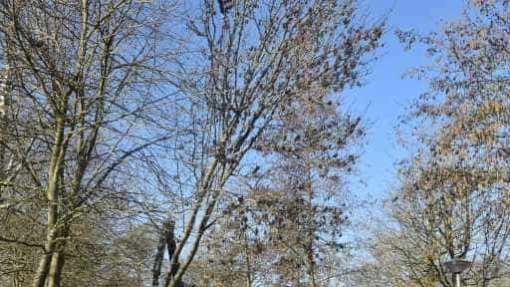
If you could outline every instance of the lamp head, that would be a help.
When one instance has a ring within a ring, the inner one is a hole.
[[[450,261],[444,263],[443,266],[451,273],[458,274],[456,273],[461,273],[471,266],[471,262],[463,259],[462,259],[457,258]]]

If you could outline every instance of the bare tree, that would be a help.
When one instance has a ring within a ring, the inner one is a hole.
[[[332,95],[340,93],[347,87],[360,84],[374,52],[379,46],[383,22],[369,23],[357,9],[355,1],[346,0],[284,1],[196,1],[181,4],[186,8],[177,16],[173,2],[122,0],[94,1],[35,1],[13,0],[0,2],[0,34],[4,75],[2,98],[1,170],[2,228],[0,257],[14,260],[5,264],[14,284],[51,287],[69,285],[143,284],[150,275],[148,256],[156,254],[152,280],[157,286],[163,262],[155,242],[137,231],[148,225],[157,226],[165,219],[175,220],[174,232],[163,232],[170,259],[164,286],[178,286],[198,251],[203,235],[215,224],[218,204],[224,204],[225,187],[234,183],[232,178],[244,173],[250,157],[272,157],[259,147],[275,140],[286,145],[290,142],[275,137],[288,120],[317,107],[317,113],[336,107],[328,103]],[[105,276],[90,284],[86,279],[95,273]],[[308,211],[312,210],[313,191],[309,188]],[[66,267],[77,273],[74,280],[65,274]],[[309,231],[307,243],[314,245],[314,233]],[[314,277],[314,268],[309,268],[308,275]],[[127,264],[124,269],[116,269],[122,262]],[[296,135],[291,131],[286,131],[290,138]],[[309,266],[315,261],[309,256]]]
[[[188,179],[184,192],[192,202],[191,208],[185,212],[186,218],[181,237],[170,263],[170,270],[167,275],[166,286],[176,286],[194,259],[206,230],[214,224],[212,217],[230,179],[243,169],[239,166],[248,157],[255,154],[254,145],[270,126],[281,120],[286,108],[306,99],[314,103],[324,102],[326,96],[341,91],[348,86],[358,84],[370,59],[370,53],[378,47],[382,30],[381,23],[370,24],[360,17],[353,1],[246,1],[236,1],[232,7],[221,14],[217,13],[219,7],[215,1],[202,1],[197,12],[191,14],[187,25],[192,45],[187,56],[182,59],[182,71],[175,73],[183,77],[177,80],[179,89],[188,101],[183,107],[190,116],[181,120],[180,125],[185,125],[192,130],[183,135],[177,147],[182,147],[175,157],[179,159],[181,174],[174,173],[178,168],[174,165],[172,172],[181,184]],[[189,185],[189,179],[193,179],[193,184]]]
[[[5,67],[16,67],[15,71],[7,76],[12,87],[8,100],[13,101],[5,115],[12,142],[2,142],[3,155],[10,154],[14,168],[8,178],[3,178],[2,186],[10,188],[10,200],[19,205],[17,211],[38,213],[32,219],[34,224],[45,227],[44,239],[33,246],[42,247],[38,268],[34,273],[33,286],[61,286],[62,271],[70,242],[77,239],[74,226],[91,210],[102,208],[106,214],[127,202],[129,193],[113,185],[128,177],[121,168],[126,160],[148,147],[166,139],[167,135],[151,135],[147,129],[137,129],[136,123],[149,123],[153,119],[145,114],[155,102],[164,100],[169,94],[155,94],[155,84],[161,91],[165,86],[163,68],[165,57],[157,47],[162,41],[158,29],[171,4],[147,3],[129,0],[107,1],[1,1],[0,29]],[[36,202],[37,209],[28,209],[23,202]],[[23,243],[23,240],[13,238],[12,242]],[[46,221],[40,220],[44,212]]]

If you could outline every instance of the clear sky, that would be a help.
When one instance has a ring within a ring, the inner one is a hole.
[[[395,183],[395,162],[403,156],[402,149],[397,145],[394,131],[398,121],[398,117],[405,113],[405,109],[421,92],[425,91],[426,83],[408,79],[402,79],[402,75],[409,69],[426,63],[430,60],[420,51],[405,52],[392,30],[399,28],[404,30],[413,29],[422,32],[432,31],[440,28],[444,19],[448,20],[457,18],[461,15],[463,0],[365,0],[365,4],[373,14],[380,15],[386,12],[390,12],[388,32],[385,37],[385,46],[382,51],[381,59],[375,63],[365,86],[348,92],[351,109],[361,112],[370,123],[363,156],[359,166],[359,178],[365,184],[353,184],[353,192],[362,198],[384,198],[391,190],[391,185]]]

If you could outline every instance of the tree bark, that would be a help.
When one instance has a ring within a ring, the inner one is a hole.
[[[176,250],[176,244],[174,230],[175,224],[172,220],[168,226],[168,231],[167,235],[165,239],[168,253],[168,257],[171,259],[174,254]],[[165,286],[168,286],[170,284],[170,280],[174,280],[175,275],[176,275],[179,270],[180,266],[180,262],[176,261],[171,263],[169,275],[165,283]],[[180,278],[178,278],[175,283],[175,287],[184,287]]]
[[[55,242],[57,231],[58,203],[58,190],[60,171],[63,158],[64,126],[64,116],[57,111],[55,133],[55,141],[53,148],[50,166],[48,175],[47,198],[48,203],[47,222],[47,232],[45,246],[45,254],[41,257],[38,268],[35,275],[33,283],[33,287],[44,287],[50,268],[50,264],[55,251]],[[58,258],[54,260],[58,263]]]
[[[55,252],[52,257],[49,270],[47,287],[60,287],[61,285],[61,272],[62,270],[64,257],[62,256],[60,252]]]
[[[309,266],[308,272],[311,280],[310,285],[312,287],[316,287],[316,281],[314,253],[314,238],[315,234],[314,217],[313,207],[312,203],[314,195],[313,190],[312,182],[311,167],[307,164],[307,176],[305,185],[307,189],[307,193],[308,197],[307,207],[309,212],[309,216],[310,223],[308,232],[307,236],[308,240],[307,245],[307,254]]]
[[[152,286],[157,287],[159,286],[159,281],[161,273],[162,264],[164,257],[165,247],[169,248],[168,249],[168,255],[171,259],[175,249],[176,244],[174,237],[175,237],[174,232],[175,222],[170,219],[164,223],[161,231],[160,238],[158,244],[153,267],[152,273],[153,277]]]

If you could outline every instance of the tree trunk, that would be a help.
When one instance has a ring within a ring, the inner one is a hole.
[[[33,287],[44,287],[46,280],[47,275],[49,270],[51,258],[52,258],[52,254],[48,254],[44,254],[40,261],[34,278]]]
[[[64,116],[61,114],[56,114],[55,142],[53,148],[50,166],[48,174],[47,201],[48,201],[47,224],[47,232],[45,246],[45,253],[40,260],[39,266],[36,272],[33,283],[33,287],[44,287],[50,268],[50,264],[54,255],[55,257],[55,240],[58,232],[57,228],[58,206],[58,190],[60,171],[63,158],[64,126]],[[55,263],[57,263],[59,259],[55,259]]]
[[[166,238],[166,242],[168,254],[168,258],[172,258],[173,255],[176,250],[176,244],[174,230],[175,223],[172,221],[170,226],[169,227],[168,235]],[[180,265],[178,261],[177,262],[171,265],[169,275],[165,283],[165,286],[169,286],[170,282],[174,280],[174,277],[177,273],[180,267]],[[176,287],[183,287],[183,285],[180,279],[173,285]]]
[[[159,286],[159,280],[161,273],[162,264],[164,257],[165,247],[168,246],[168,254],[170,259],[175,249],[174,228],[175,224],[173,220],[170,219],[164,223],[161,231],[160,238],[158,244],[153,267],[152,273],[153,277],[152,286],[157,287]]]
[[[52,257],[48,276],[48,282],[47,287],[60,287],[61,285],[61,273],[62,271],[64,258],[60,252],[55,252]]]
[[[305,185],[307,189],[308,200],[307,204],[308,212],[309,210],[308,218],[310,222],[307,239],[308,239],[307,245],[307,249],[308,265],[309,265],[308,272],[311,280],[310,285],[312,287],[316,287],[315,261],[314,258],[314,245],[315,227],[313,223],[314,222],[313,201],[314,196],[312,182],[311,167],[307,165],[307,176]]]

